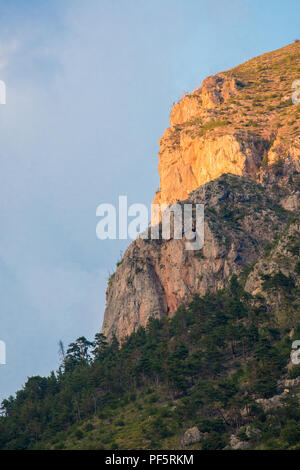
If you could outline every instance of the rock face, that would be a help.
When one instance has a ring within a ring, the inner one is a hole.
[[[171,205],[178,200],[186,199],[191,192],[200,186],[224,174],[229,173],[241,176],[247,175],[255,179],[261,164],[264,153],[268,145],[267,141],[251,133],[231,133],[224,134],[210,133],[206,136],[195,137],[184,133],[177,137],[180,143],[176,144],[176,136],[177,132],[169,128],[160,142],[161,146],[159,166],[159,171],[161,179],[161,191],[156,193],[154,203]]]
[[[184,434],[181,442],[183,447],[189,446],[194,443],[200,442],[204,436],[203,432],[202,434],[196,426],[186,430],[188,431],[186,431]]]
[[[281,270],[288,277],[296,267],[296,257],[291,261],[285,249],[288,239],[266,260],[265,251],[271,244],[273,251],[285,232],[285,237],[294,236],[299,227],[296,219],[288,225],[294,215],[297,219],[300,196],[300,106],[292,104],[292,82],[298,78],[300,67],[300,42],[251,60],[236,68],[206,79],[200,89],[186,96],[172,108],[169,127],[160,141],[161,148],[159,158],[160,189],[155,196],[154,203],[171,205],[176,201],[205,204],[205,237],[203,249],[197,252],[185,250],[186,240],[144,240],[139,238],[130,245],[116,271],[109,281],[107,292],[107,302],[102,331],[110,339],[114,334],[119,338],[123,338],[148,322],[149,317],[170,316],[184,302],[188,300],[196,293],[203,294],[223,288],[232,275],[247,273],[246,288],[251,293],[263,293],[261,276]],[[278,260],[286,258],[285,264]]]
[[[135,331],[139,325],[146,326],[149,317],[171,316],[181,303],[191,298],[194,293],[204,294],[209,291],[215,291],[224,287],[228,278],[233,274],[239,274],[245,265],[252,263],[263,253],[264,247],[278,235],[291,216],[289,212],[278,207],[276,200],[272,200],[260,184],[234,175],[225,175],[201,187],[190,195],[188,202],[195,203],[203,203],[205,208],[205,239],[203,249],[199,251],[185,250],[186,239],[148,240],[138,239],[131,244],[125,253],[122,261],[109,283],[107,291],[107,303],[103,325],[103,333],[110,338],[113,334],[121,338]]]
[[[266,253],[265,256],[258,260],[248,278],[245,287],[246,290],[254,295],[260,294],[261,295],[267,296],[270,303],[272,300],[271,296],[274,296],[274,300],[280,296],[280,292],[277,288],[273,293],[269,289],[264,290],[263,285],[268,276],[273,276],[276,274],[281,273],[287,278],[288,278],[295,273],[296,263],[299,258],[300,238],[300,218],[295,216],[282,234],[280,238],[274,241],[270,248]],[[294,282],[299,283],[296,277]]]
[[[174,105],[170,117],[171,127],[167,129],[160,141],[159,163],[160,187],[154,198],[154,203],[170,205],[178,200],[185,199],[191,191],[225,173],[230,173],[258,180],[273,172],[275,165],[281,164],[283,172],[290,172],[300,169],[299,106],[292,105],[292,82],[298,79],[300,62],[300,44],[296,43],[251,60],[233,69],[204,80],[202,87],[190,94]],[[290,62],[294,67],[285,66]]]
[[[235,435],[231,435],[230,440],[230,447],[234,450],[243,450],[249,447],[249,443],[246,441],[242,441]]]
[[[265,399],[261,398],[256,400],[256,404],[257,403],[262,406],[263,409],[266,410],[283,406],[283,401],[286,397],[288,393],[288,390],[285,390],[282,394],[278,395],[276,395],[268,399]]]
[[[270,307],[274,312],[277,318],[278,324],[285,324],[293,329],[296,320],[299,315],[299,300],[297,296],[290,294],[294,287],[300,288],[300,220],[299,213],[294,212],[294,216],[282,231],[280,237],[275,238],[273,242],[255,264],[252,270],[249,274],[245,284],[245,290],[254,295],[264,296]]]

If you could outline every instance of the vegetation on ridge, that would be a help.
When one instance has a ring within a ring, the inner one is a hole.
[[[181,306],[172,319],[150,319],[146,329],[140,328],[120,346],[115,337],[109,345],[101,334],[96,335],[95,342],[90,342],[82,337],[70,345],[58,371],[46,378],[30,377],[23,389],[2,403],[3,415],[0,419],[0,448],[5,449],[99,449],[180,448],[180,438],[187,427],[196,425],[206,435],[200,444],[194,444],[194,448],[221,449],[229,446],[229,436],[233,433],[244,436],[245,424],[250,422],[256,429],[255,437],[251,441],[252,448],[294,448],[298,445],[294,438],[300,433],[300,405],[291,393],[283,407],[267,412],[256,402],[257,398],[269,398],[278,392],[278,380],[287,375],[286,365],[289,359],[291,340],[286,329],[278,329],[275,316],[271,315],[263,299],[254,298],[243,290],[235,276],[227,289],[202,298],[195,296],[191,303]],[[294,326],[294,337],[300,337],[300,321]],[[300,293],[293,284],[290,294],[296,296]],[[242,411],[247,409],[247,419]]]
[[[233,276],[227,288],[201,297],[196,295],[191,302],[181,306],[172,318],[150,319],[146,328],[141,327],[120,345],[115,336],[109,345],[103,334],[97,334],[93,342],[81,337],[69,345],[57,372],[47,377],[30,377],[22,390],[2,402],[0,421],[0,449],[178,449],[183,446],[182,437],[187,428],[197,426],[202,434],[200,441],[191,445],[196,449],[227,449],[232,445],[232,436],[250,449],[300,449],[300,366],[293,366],[289,361],[292,342],[300,339],[299,296],[299,232],[297,228],[289,229],[296,220],[296,210],[284,210],[280,202],[289,194],[294,202],[299,191],[299,174],[295,169],[284,167],[292,141],[294,151],[298,156],[300,107],[291,104],[291,85],[300,73],[300,41],[284,48],[251,60],[223,74],[233,89],[218,100],[213,92],[208,109],[204,106],[197,91],[191,95],[198,105],[198,117],[174,125],[166,139],[167,152],[176,150],[182,140],[179,132],[189,133],[193,139],[209,131],[211,142],[218,135],[234,132],[245,136],[241,141],[256,149],[264,170],[271,164],[276,183],[263,187],[236,176],[224,176],[205,188],[208,203],[211,190],[218,203],[206,204],[207,219],[215,240],[221,240],[219,259],[226,256],[234,238],[238,255],[236,263],[243,267],[240,278]],[[259,243],[265,250],[264,255],[247,265],[241,262],[249,259],[249,251],[241,258],[242,249]],[[113,287],[116,277],[113,273],[109,280],[109,288]],[[244,290],[249,279],[253,296]],[[134,275],[142,273],[142,267],[136,263]],[[278,157],[270,161],[272,147]],[[268,237],[257,234],[269,228]],[[192,255],[202,259],[203,252]],[[214,97],[218,105],[211,106]],[[249,225],[249,218],[256,223]],[[287,224],[282,232],[282,224]]]

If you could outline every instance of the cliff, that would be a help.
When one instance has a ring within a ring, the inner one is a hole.
[[[107,290],[107,302],[102,331],[108,337],[114,335],[123,338],[136,330],[139,325],[146,326],[149,317],[171,316],[181,303],[190,299],[194,293],[203,294],[223,288],[232,275],[246,273],[249,265],[253,265],[264,256],[265,249],[281,236],[293,216],[297,216],[300,196],[300,151],[299,128],[300,106],[292,103],[292,83],[300,77],[300,43],[298,42],[284,48],[253,59],[231,70],[205,79],[201,88],[186,96],[172,108],[169,127],[160,141],[159,165],[160,189],[155,195],[154,203],[170,205],[178,201],[203,203],[205,207],[205,240],[203,249],[196,252],[185,250],[185,240],[146,240],[138,239],[131,244],[109,282]],[[256,291],[261,280],[253,275],[245,284],[248,291]]]
[[[223,174],[230,173],[251,178],[262,182],[272,172],[274,165],[281,165],[284,174],[295,170],[299,171],[299,158],[300,154],[299,125],[300,107],[292,104],[292,83],[300,77],[300,42],[296,43],[251,60],[229,71],[204,79],[202,87],[185,97],[173,107],[170,118],[171,127],[166,130],[160,141],[159,163],[160,187],[153,201],[159,204],[165,203],[169,205],[179,200],[185,199],[191,191]]]
[[[300,450],[300,380],[299,351],[291,345],[300,338],[300,249],[298,108],[287,100],[288,76],[292,80],[299,69],[297,65],[299,43],[253,60],[231,71],[206,80],[201,90],[184,98],[172,111],[171,126],[162,141],[160,160],[161,190],[155,197],[161,202],[200,203],[205,205],[205,237],[203,249],[196,251],[186,251],[185,239],[155,240],[138,239],[130,245],[109,281],[103,331],[110,341],[97,332],[93,341],[81,336],[67,347],[57,372],[46,377],[30,376],[21,389],[0,404],[0,450],[103,450],[109,452],[137,449],[197,450]],[[259,97],[266,85],[284,85],[279,97],[274,91],[267,107]],[[191,126],[195,135],[190,146],[184,145],[185,127]],[[197,119],[206,113],[211,117],[207,125]],[[178,138],[172,151],[172,139],[175,133]],[[221,112],[226,110],[226,124]]]

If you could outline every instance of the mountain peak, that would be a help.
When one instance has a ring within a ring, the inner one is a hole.
[[[185,199],[191,191],[225,173],[230,173],[262,181],[276,173],[279,164],[282,168],[282,176],[286,176],[295,170],[299,171],[300,143],[300,106],[293,103],[292,96],[298,91],[292,86],[300,77],[300,40],[281,49],[258,56],[230,70],[206,78],[200,88],[185,97],[173,106],[170,117],[170,127],[165,132],[160,141],[159,166],[160,180],[160,188],[155,196],[154,203],[170,205],[178,200]],[[280,183],[278,177],[275,182]]]

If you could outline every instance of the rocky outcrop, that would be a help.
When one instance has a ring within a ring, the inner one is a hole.
[[[237,92],[238,88],[238,81],[233,77],[228,77],[224,74],[217,74],[219,75],[209,77],[204,80],[202,88],[184,96],[182,100],[174,105],[171,111],[170,118],[171,127],[193,121],[203,116],[203,112],[214,108],[222,103],[227,102],[229,98]]]
[[[160,191],[156,193],[154,204],[172,204],[179,200],[186,199],[191,192],[200,186],[224,174],[228,173],[255,178],[260,167],[264,152],[268,145],[266,140],[249,132],[245,133],[236,132],[223,134],[222,133],[204,136],[195,137],[184,133],[177,136],[178,131],[169,128],[160,142],[161,146],[159,170],[161,180]],[[179,143],[175,144],[178,138]]]
[[[260,295],[266,298],[269,304],[276,313],[279,322],[283,322],[293,328],[295,319],[298,315],[298,297],[297,290],[300,286],[300,274],[296,267],[300,259],[300,219],[299,214],[295,213],[289,224],[283,229],[280,236],[273,241],[273,243],[267,246],[263,256],[256,262],[248,276],[245,285],[245,290],[249,292],[253,295]]]
[[[282,394],[276,395],[268,399],[260,398],[256,400],[256,403],[260,405],[263,409],[264,411],[268,410],[272,408],[282,407],[284,403],[283,399],[287,398],[287,396],[289,392],[288,390],[285,390]]]
[[[194,427],[187,429],[183,435],[181,443],[183,447],[189,446],[193,444],[201,441],[206,435],[206,433],[201,433],[197,427],[195,425]]]
[[[298,377],[294,379],[286,379],[284,382],[284,386],[287,388],[294,387],[300,384],[300,377]]]
[[[290,217],[289,212],[279,209],[277,203],[273,202],[260,184],[234,175],[224,175],[218,179],[206,184],[192,193],[187,201],[181,202],[203,203],[205,210],[205,237],[203,249],[196,251],[185,250],[186,239],[154,240],[136,239],[125,252],[123,259],[109,283],[107,291],[107,303],[103,325],[103,333],[110,338],[113,334],[121,338],[135,331],[139,325],[146,326],[149,317],[171,316],[181,303],[189,299],[194,293],[204,294],[209,291],[215,291],[224,287],[229,277],[242,271],[245,265],[252,263],[263,253],[265,247],[282,229],[282,225],[286,223]]]
[[[248,448],[251,446],[252,442],[258,439],[261,433],[260,429],[256,428],[252,425],[247,425],[247,426],[240,428],[239,431],[238,435],[234,434],[233,433],[230,437],[230,448],[234,450],[243,450]]]
[[[159,163],[160,187],[154,198],[154,203],[170,205],[178,200],[185,199],[191,191],[225,173],[230,173],[258,180],[265,179],[270,173],[280,184],[282,175],[276,175],[279,165],[283,172],[290,174],[300,170],[299,108],[292,103],[292,82],[298,78],[296,71],[290,68],[286,69],[284,74],[279,73],[287,59],[292,60],[300,67],[300,45],[296,43],[281,49],[254,59],[236,68],[208,78],[203,81],[202,87],[185,97],[173,106],[170,117],[171,127],[166,130],[160,141]]]
[[[249,447],[249,442],[240,440],[236,435],[232,434],[230,437],[230,447],[234,450],[243,450]]]
[[[299,130],[300,108],[292,103],[292,82],[298,78],[295,67],[285,67],[288,60],[300,66],[300,42],[256,58],[231,70],[206,79],[198,90],[186,96],[172,108],[169,127],[160,141],[159,165],[160,185],[153,203],[170,205],[176,202],[202,203],[205,207],[205,237],[203,249],[195,252],[186,250],[186,239],[154,240],[137,239],[130,245],[108,284],[107,301],[102,331],[110,339],[114,333],[118,338],[123,338],[147,323],[150,317],[171,316],[176,309],[196,293],[200,295],[223,288],[232,274],[241,274],[246,283],[246,289],[253,294],[269,296],[275,305],[280,295],[280,290],[273,293],[264,289],[266,277],[280,272],[298,286],[295,274],[297,258],[288,251],[288,237],[294,236],[299,224],[293,216],[297,217],[300,198],[300,149]],[[273,255],[265,256],[271,245]]]

